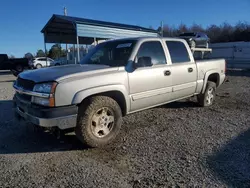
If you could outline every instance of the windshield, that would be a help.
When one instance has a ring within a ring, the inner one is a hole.
[[[85,57],[80,63],[81,64],[90,64],[107,65],[113,67],[120,66],[124,66],[126,65],[129,58],[133,49],[134,45],[137,42],[134,40],[121,40],[119,41],[113,41],[102,43],[98,45],[88,53]]]
[[[182,33],[184,34],[180,34],[179,36],[196,36],[196,33]]]

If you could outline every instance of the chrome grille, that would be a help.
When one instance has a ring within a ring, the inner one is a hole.
[[[34,87],[35,83],[34,81],[30,80],[23,79],[19,77],[18,78],[16,82],[16,85],[21,88],[27,90],[32,91]]]
[[[31,102],[31,100],[32,96],[24,94],[16,93],[16,96],[18,100],[26,102]]]

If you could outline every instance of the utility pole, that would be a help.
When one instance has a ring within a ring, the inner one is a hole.
[[[64,7],[64,15],[67,16],[67,9],[68,8]]]
[[[68,63],[68,46],[66,42],[66,53],[67,65]],[[68,8],[64,7],[64,16],[67,16],[67,9]]]

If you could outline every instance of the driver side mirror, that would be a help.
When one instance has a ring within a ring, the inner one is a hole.
[[[142,56],[144,57],[139,57],[137,60],[137,56],[133,64],[133,68],[135,69],[139,67],[150,67],[154,64],[152,64],[152,60],[151,57],[147,56]]]

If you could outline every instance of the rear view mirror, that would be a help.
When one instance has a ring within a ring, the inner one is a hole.
[[[137,65],[135,66],[140,67],[148,67],[153,65],[152,62],[152,61],[151,57],[143,56],[145,57],[139,57],[137,63]]]

